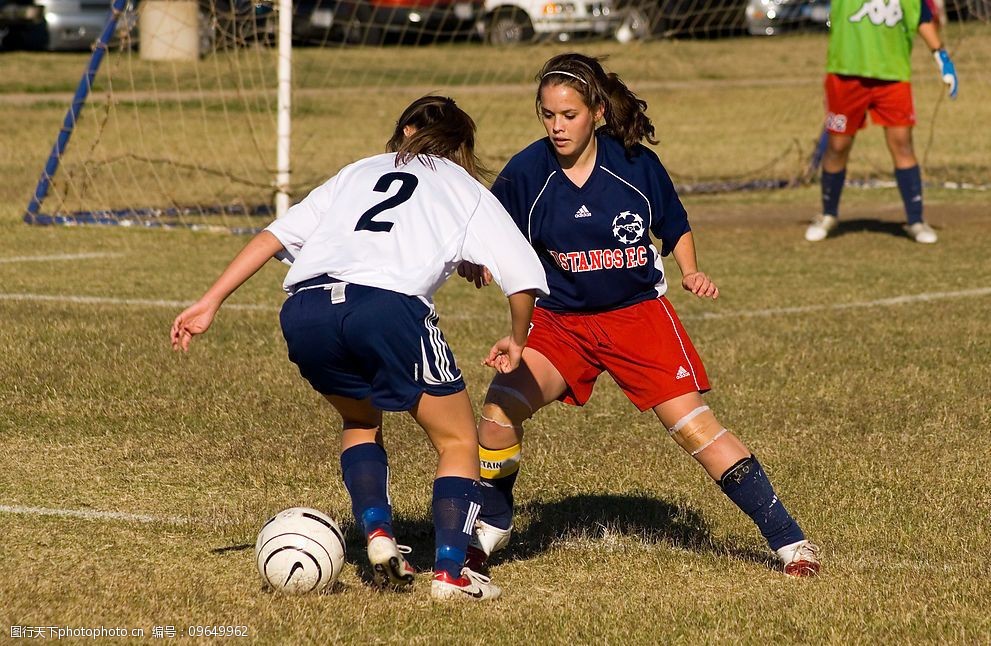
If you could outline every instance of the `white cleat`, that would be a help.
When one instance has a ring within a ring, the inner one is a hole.
[[[803,540],[780,548],[775,552],[781,562],[784,574],[798,578],[817,576],[820,570],[819,547],[807,540]]]
[[[910,225],[906,225],[905,230],[908,235],[916,242],[924,244],[932,244],[937,242],[938,238],[937,234],[929,225],[924,222],[920,222]]]
[[[475,524],[475,531],[472,535],[467,552],[466,566],[476,571],[484,571],[487,567],[487,560],[493,553],[505,548],[509,543],[512,532],[512,525],[507,529],[501,529],[478,519]]]
[[[445,571],[435,573],[431,586],[431,598],[442,600],[489,600],[498,598],[501,594],[501,589],[491,582],[490,578],[482,575],[464,566],[460,578],[454,578]]]
[[[810,242],[817,242],[823,240],[833,231],[838,227],[838,218],[831,215],[819,214],[806,229],[805,235],[805,239]]]
[[[377,587],[398,589],[407,587],[413,584],[415,577],[415,570],[403,556],[411,551],[409,547],[397,545],[395,539],[383,530],[377,530],[369,536],[367,551],[368,557],[372,566],[374,582]]]

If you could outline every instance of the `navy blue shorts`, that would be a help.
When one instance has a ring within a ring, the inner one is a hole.
[[[377,288],[339,282],[328,277],[320,277],[297,284],[282,307],[280,321],[290,360],[297,365],[302,376],[321,394],[342,396],[361,400],[369,397],[376,408],[386,411],[406,411],[413,407],[422,393],[443,396],[463,391],[465,385],[452,353],[438,325],[438,317],[433,307],[422,299]]]

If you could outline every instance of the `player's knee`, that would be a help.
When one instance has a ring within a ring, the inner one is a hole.
[[[509,428],[518,427],[533,414],[533,409],[525,395],[517,389],[509,387],[492,384],[489,389],[482,410],[482,419],[503,428]]]
[[[728,432],[718,421],[708,407],[703,405],[695,409],[683,417],[674,425],[668,429],[671,436],[684,450],[693,456],[697,455],[708,447],[720,437]]]

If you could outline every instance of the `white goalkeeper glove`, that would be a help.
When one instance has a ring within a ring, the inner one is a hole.
[[[943,49],[938,49],[933,52],[933,56],[943,81],[948,87],[948,92],[951,99],[955,99],[958,91],[958,80],[954,65],[948,53]]]

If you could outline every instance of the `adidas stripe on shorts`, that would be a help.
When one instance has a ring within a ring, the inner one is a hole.
[[[438,317],[432,304],[424,299],[377,288],[344,283],[323,276],[297,285],[282,307],[280,321],[291,361],[297,365],[302,376],[321,394],[361,399],[369,397],[374,406],[385,411],[406,411],[413,407],[422,393],[440,396],[461,392],[465,387],[460,370],[438,324]]]

